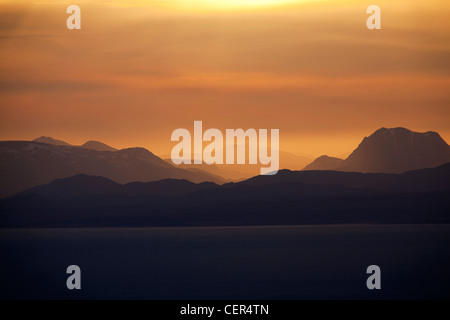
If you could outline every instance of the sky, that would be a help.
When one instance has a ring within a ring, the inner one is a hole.
[[[194,120],[203,120],[203,129],[280,129],[280,149],[300,155],[318,156],[323,154],[345,157],[366,137],[380,127],[405,127],[417,132],[436,131],[450,143],[450,2],[442,0],[371,0],[298,1],[292,0],[231,0],[31,1],[0,1],[0,140],[30,140],[40,136],[49,136],[74,144],[81,144],[89,140],[98,140],[118,148],[142,146],[157,154],[169,154],[175,143],[170,141],[171,133],[178,128],[193,130]],[[68,30],[66,7],[75,3],[81,7],[81,30]],[[381,30],[367,30],[367,7],[373,3],[381,8]]]

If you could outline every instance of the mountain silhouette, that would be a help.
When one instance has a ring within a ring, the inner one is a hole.
[[[302,169],[305,170],[333,170],[337,168],[341,167],[344,160],[342,159],[326,156],[328,155],[324,155],[317,158],[312,162]]]
[[[369,136],[364,138],[357,148],[346,159],[342,161],[320,157],[304,168],[304,170],[335,170],[344,171],[367,172],[399,173],[422,168],[432,168],[448,162],[450,162],[450,146],[435,132],[417,133],[401,127],[388,129],[384,128],[379,129]]]
[[[74,176],[55,180],[47,184],[34,187],[19,193],[20,196],[31,194],[47,197],[72,197],[104,195],[122,196],[127,195],[135,196],[150,195],[162,195],[169,196],[185,194],[205,189],[214,188],[218,188],[217,184],[210,182],[194,183],[184,179],[167,179],[149,182],[135,182],[124,184],[120,184],[106,178],[99,176],[91,176],[83,174],[79,174]]]
[[[73,146],[57,145],[37,142],[21,141],[0,141],[0,197],[11,195],[37,185],[48,183],[56,179],[72,176],[78,174],[84,174],[105,177],[119,183],[124,183],[140,181],[144,182],[160,180],[169,178],[184,179],[194,182],[212,181],[218,183],[224,183],[224,179],[202,171],[188,171],[171,165],[144,148],[131,148],[114,151],[101,151]]]
[[[450,197],[450,163],[431,169],[421,169],[399,174],[367,173],[329,171],[295,171],[283,170],[273,176],[259,176],[237,183],[218,185],[211,183],[193,183],[185,180],[167,179],[152,182],[119,184],[103,177],[79,175],[54,181],[48,184],[35,187],[0,201],[0,227],[122,227],[256,225],[267,225],[375,223],[450,223]]]
[[[82,148],[86,148],[99,151],[116,151],[118,150],[114,148],[107,145],[103,143],[98,141],[91,140],[81,145]]]
[[[176,166],[176,167],[184,169],[191,171],[198,171],[198,170],[207,172],[214,175],[222,177],[224,179],[230,179],[229,181],[243,180],[258,174],[259,167],[258,165],[258,169],[253,170],[253,174],[249,174],[249,172],[242,171],[234,170],[233,171],[234,166],[242,167],[246,165],[244,165],[210,164],[203,162],[199,164],[190,163],[192,164],[186,164],[182,163]],[[172,159],[168,158],[163,159],[170,164],[173,164]]]
[[[84,148],[91,149],[99,151],[116,151],[118,150],[101,142],[93,140],[91,140],[78,147]],[[64,141],[55,139],[51,137],[42,136],[38,138],[37,138],[31,141],[38,142],[60,146],[75,146],[68,143]]]
[[[225,164],[214,164],[210,165],[203,162],[200,164],[183,164],[177,165],[178,167],[189,170],[195,170],[199,169],[232,181],[239,181],[247,179],[260,174],[261,164]],[[281,150],[279,150],[279,168],[281,169],[300,170],[311,161],[312,158],[307,156],[301,156]],[[172,163],[170,156],[166,154],[162,156],[167,162]],[[224,147],[223,153],[225,156],[226,150]],[[192,155],[192,159],[199,157]]]
[[[281,170],[275,175],[272,176],[268,175],[266,176],[260,175],[235,184],[240,185],[244,185],[257,186],[261,187],[275,184],[292,183],[298,183],[312,185],[336,185],[344,187],[357,188],[368,187],[373,184],[378,183],[387,179],[391,176],[390,174],[378,173],[343,172],[339,171],[328,171],[324,170],[312,171],[299,171]]]
[[[71,146],[70,144],[65,142],[61,140],[54,139],[51,137],[42,136],[33,140],[35,142],[39,142],[53,145],[66,146]]]
[[[435,168],[428,168],[409,171],[399,175],[390,175],[388,178],[372,184],[372,187],[395,192],[423,192],[427,193],[437,191],[446,191],[446,197],[450,189],[450,163],[448,163]]]
[[[434,168],[421,169],[409,171],[401,174],[385,173],[369,173],[319,170],[315,171],[299,171],[281,170],[277,175],[269,176],[257,176],[241,182],[236,183],[236,185],[246,185],[259,187],[263,187],[273,185],[280,185],[288,183],[295,183],[311,185],[319,185],[338,186],[347,188],[360,189],[361,188],[394,192],[420,192],[443,191],[450,191],[450,163],[445,164]]]
[[[213,189],[218,193],[234,189],[241,190],[267,190],[271,193],[275,191],[273,187],[286,189],[295,186],[306,186],[310,188],[314,186],[328,186],[341,188],[382,190],[400,192],[421,191],[450,191],[450,162],[435,168],[414,170],[399,174],[371,173],[328,171],[291,171],[286,169],[282,170],[276,175],[261,175],[239,182],[220,185],[210,182],[194,183],[184,179],[166,179],[149,182],[134,182],[121,184],[100,176],[92,176],[84,174],[79,174],[65,178],[57,179],[47,184],[36,186],[21,192],[17,195],[34,194],[44,196],[56,196],[67,197],[83,195],[162,195],[167,196],[185,194],[202,190],[208,190]]]
[[[82,174],[79,174],[74,176],[55,180],[47,184],[34,187],[19,193],[21,195],[34,194],[47,197],[59,196],[72,197],[108,194],[112,195],[119,194],[123,186],[109,179],[99,176],[90,176]]]

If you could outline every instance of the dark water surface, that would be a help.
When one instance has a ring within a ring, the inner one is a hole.
[[[236,227],[112,229],[0,229],[0,287],[2,299],[247,299],[413,299],[450,298],[450,225],[332,225],[326,226]],[[73,264],[81,267],[81,290],[67,290],[66,285],[66,267]],[[366,268],[373,264],[381,267],[381,290],[368,290],[366,286]]]

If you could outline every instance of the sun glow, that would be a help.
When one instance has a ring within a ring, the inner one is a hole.
[[[124,6],[148,6],[169,8],[173,10],[192,11],[229,11],[252,10],[257,10],[280,7],[314,1],[312,0],[169,0],[135,0],[127,1],[120,0],[116,1],[112,1],[117,5]]]
[[[185,7],[191,7],[208,8],[215,9],[213,8],[222,9],[233,9],[256,8],[266,7],[281,6],[287,4],[298,2],[303,2],[305,1],[293,0],[179,0],[180,4]]]

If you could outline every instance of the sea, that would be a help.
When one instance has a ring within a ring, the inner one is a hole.
[[[284,226],[163,228],[73,228],[47,229],[0,229],[0,299],[102,299],[127,300],[131,299],[158,300],[292,300],[391,299],[450,299],[450,224],[438,225],[330,225]],[[72,275],[66,271],[71,264],[80,268],[80,289],[67,289],[67,278]],[[368,289],[367,280],[373,273],[368,273],[368,266],[379,266],[379,289]]]

